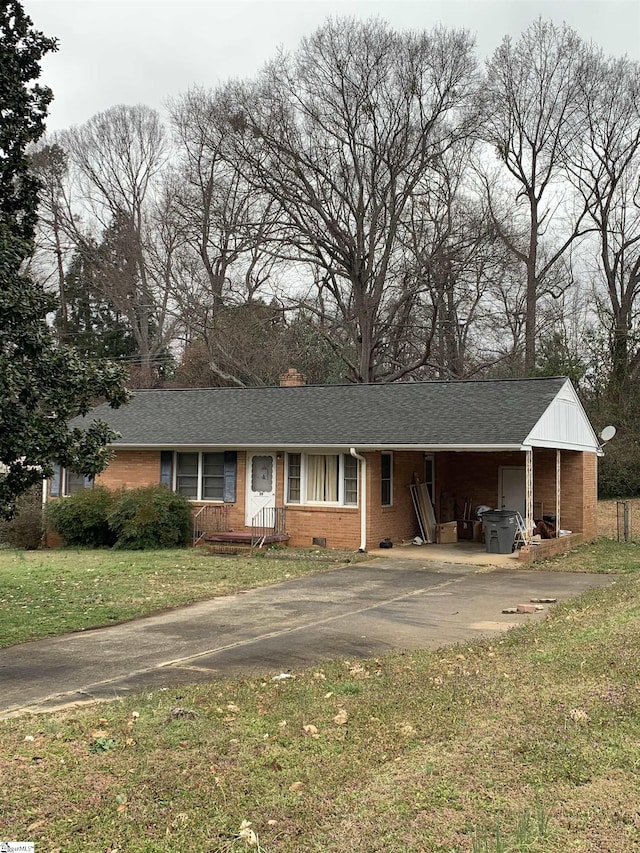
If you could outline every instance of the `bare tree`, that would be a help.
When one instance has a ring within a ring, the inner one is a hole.
[[[577,34],[567,26],[557,27],[538,18],[515,43],[507,36],[487,63],[482,99],[484,117],[482,135],[493,147],[513,182],[513,215],[520,214],[526,218],[528,235],[525,243],[512,241],[499,216],[494,216],[495,224],[510,250],[526,269],[525,372],[530,374],[534,370],[537,329],[536,309],[551,270],[579,235],[584,208],[575,213],[569,200],[563,195],[564,155],[566,140],[581,133],[583,113],[580,108],[581,88],[585,48]],[[549,249],[543,259],[540,251],[541,239],[546,236]],[[486,189],[491,200],[491,182],[486,179]]]
[[[637,377],[640,370],[640,320],[638,299],[640,295],[640,65],[626,58],[605,58],[599,51],[593,51],[581,80],[581,89],[584,131],[568,146],[568,160],[570,177],[584,200],[597,237],[598,268],[606,289],[606,306],[602,313],[607,319],[611,364],[610,389],[623,398],[628,394],[630,381]]]
[[[282,241],[289,244],[289,257],[317,269],[314,279],[321,291],[316,307],[325,305],[329,322],[339,318],[346,344],[342,351],[353,381],[391,381],[411,372],[430,358],[425,348],[409,363],[397,364],[390,349],[402,323],[388,323],[387,318],[404,318],[413,303],[414,282],[406,278],[406,264],[401,256],[400,233],[414,191],[434,161],[470,131],[473,117],[468,109],[475,78],[473,39],[464,31],[394,32],[384,22],[341,19],[328,21],[291,56],[281,55],[267,66],[255,84],[229,86],[229,125],[234,132],[230,142],[253,188],[275,200]]]
[[[421,318],[422,343],[430,358],[417,375],[441,378],[461,378],[487,367],[486,336],[488,328],[484,318],[495,282],[502,279],[502,248],[481,195],[476,193],[469,180],[469,165],[474,143],[472,139],[462,140],[445,155],[436,159],[433,167],[413,193],[405,226],[404,255],[414,283],[415,305],[404,321],[409,328],[413,318]]]
[[[227,103],[224,89],[210,91],[195,88],[170,103],[170,112],[178,156],[173,179],[173,194],[176,218],[181,227],[182,245],[177,259],[183,270],[175,297],[185,321],[185,331],[188,338],[195,336],[206,343],[209,354],[209,370],[221,381],[232,384],[263,383],[261,372],[248,369],[249,360],[230,357],[239,350],[221,334],[221,329],[229,329],[243,313],[241,306],[248,305],[245,314],[259,325],[260,309],[252,311],[250,304],[265,295],[272,296],[276,288],[274,277],[277,261],[268,246],[274,239],[273,201],[250,186],[231,154],[228,143]]]
[[[117,106],[95,116],[82,126],[68,131],[63,138],[77,179],[78,193],[74,201],[80,210],[72,220],[77,243],[91,246],[88,236],[100,235],[94,244],[99,244],[104,233],[118,247],[112,255],[113,261],[103,269],[102,279],[105,292],[117,310],[128,319],[138,348],[142,383],[151,379],[153,360],[165,349],[171,337],[174,320],[168,304],[174,241],[167,242],[167,233],[153,232],[162,217],[161,175],[167,163],[168,151],[164,130],[155,111],[140,105],[135,107]],[[160,247],[167,250],[162,257],[157,253]]]
[[[67,334],[67,304],[65,282],[65,261],[71,249],[65,224],[67,220],[67,201],[65,190],[68,167],[66,151],[53,139],[34,149],[30,157],[31,168],[40,181],[41,189],[39,197],[39,218],[36,236],[38,248],[46,254],[52,253],[54,262],[54,276],[60,305],[57,327],[60,340],[64,342]],[[47,274],[38,276],[45,283]]]

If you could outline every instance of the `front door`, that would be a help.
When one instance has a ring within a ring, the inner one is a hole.
[[[252,520],[260,510],[266,507],[275,509],[275,491],[276,485],[275,481],[276,463],[275,454],[265,453],[256,453],[247,455],[247,473],[246,526],[251,526]]]
[[[518,467],[502,466],[499,470],[499,508],[516,511],[524,518],[526,513],[525,509],[526,491],[526,471],[525,467]]]

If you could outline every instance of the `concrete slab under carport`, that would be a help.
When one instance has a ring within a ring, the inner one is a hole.
[[[456,543],[442,544],[430,543],[422,545],[409,544],[395,545],[390,549],[373,549],[366,552],[373,557],[392,559],[399,559],[422,560],[425,565],[435,563],[466,565],[477,567],[499,567],[518,566],[518,551],[506,554],[488,553],[484,544],[466,540],[460,540]]]
[[[0,650],[0,718],[22,713],[49,711],[84,702],[116,699],[139,691],[173,687],[225,677],[270,677],[283,671],[293,671],[336,658],[353,659],[380,655],[393,650],[432,648],[498,633],[543,617],[544,613],[513,617],[502,613],[502,609],[536,597],[553,597],[561,601],[581,594],[585,589],[611,584],[616,576],[531,571],[508,567],[480,567],[468,564],[428,563],[397,557],[387,557],[228,596],[115,626],[28,643]]]

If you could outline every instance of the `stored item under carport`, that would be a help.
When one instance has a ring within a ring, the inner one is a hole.
[[[453,521],[436,525],[436,540],[437,544],[452,544],[457,542],[457,522]]]
[[[482,525],[480,521],[468,520],[458,520],[457,525],[457,532],[458,540],[472,540],[478,542],[482,541]]]
[[[507,510],[490,510],[482,514],[482,521],[485,533],[486,552],[491,553],[508,554],[512,552],[518,527],[517,525],[518,515],[517,511]]]

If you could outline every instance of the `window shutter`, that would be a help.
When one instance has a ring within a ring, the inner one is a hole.
[[[62,468],[60,464],[55,465],[53,475],[50,481],[50,488],[49,493],[51,497],[60,497],[61,493],[62,472]]]
[[[161,451],[160,479],[160,483],[171,489],[173,484],[172,470],[173,464],[173,451]]]
[[[237,459],[237,452],[233,451],[225,451],[224,456],[224,474],[223,501],[226,503],[234,503],[236,500],[236,481]]]

